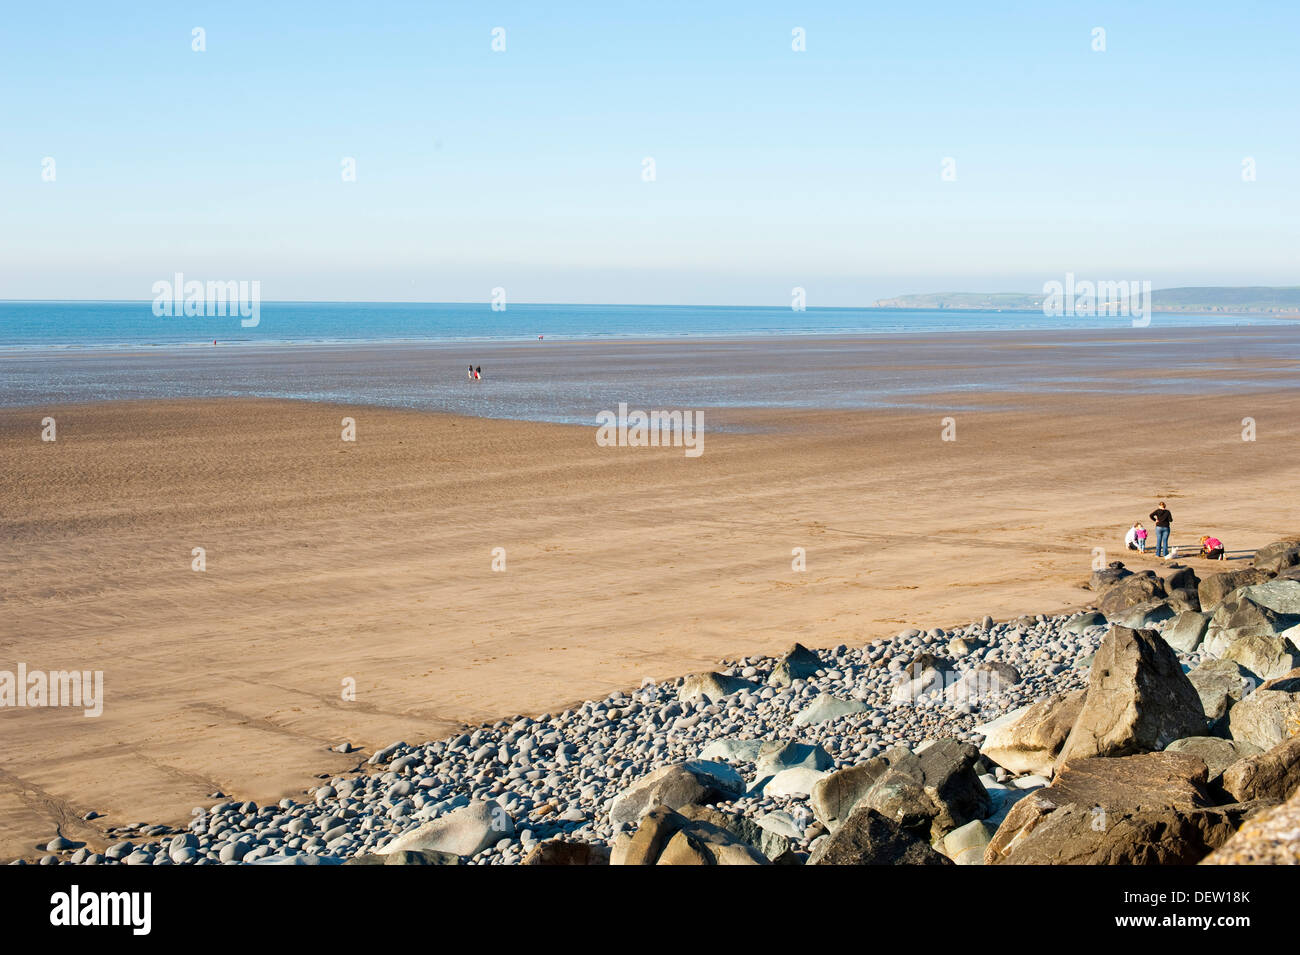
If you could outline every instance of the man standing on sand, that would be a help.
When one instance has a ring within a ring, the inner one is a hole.
[[[1161,501],[1156,509],[1148,517],[1155,522],[1156,540],[1156,555],[1161,558],[1166,558],[1169,552],[1168,544],[1172,514],[1166,507],[1165,501]]]

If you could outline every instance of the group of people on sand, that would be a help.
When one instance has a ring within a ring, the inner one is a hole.
[[[1153,521],[1155,526],[1155,555],[1162,559],[1170,559],[1177,556],[1177,549],[1169,547],[1169,539],[1173,517],[1163,500],[1149,516],[1149,520]],[[1141,522],[1137,522],[1126,532],[1125,545],[1128,549],[1146,553],[1148,536],[1148,532]],[[1200,548],[1199,557],[1220,560],[1226,559],[1224,544],[1218,539],[1209,535],[1200,537]]]
[[[468,365],[467,378],[472,381],[476,381],[481,379],[481,366]]]

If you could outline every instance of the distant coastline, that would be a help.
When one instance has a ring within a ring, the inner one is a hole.
[[[1281,318],[1300,318],[1300,286],[1292,287],[1185,287],[1153,290],[1152,294],[1152,311],[1163,313],[1260,315]],[[1044,293],[975,293],[953,292],[912,294],[877,300],[874,304],[876,308],[980,311],[1041,311]]]

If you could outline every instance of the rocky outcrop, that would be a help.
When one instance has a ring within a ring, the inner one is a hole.
[[[1014,773],[1034,773],[1050,776],[1060,751],[1083,706],[1085,690],[1079,690],[1068,693],[1053,694],[977,729],[986,736],[980,751],[988,759]]]
[[[1177,739],[1205,733],[1205,717],[1198,694],[1183,672],[1174,651],[1152,630],[1137,631],[1116,626],[1108,632],[1093,661],[1085,702],[1056,761],[1058,769],[1067,759],[1096,756],[1118,756],[1158,750]]]
[[[823,837],[808,860],[809,865],[952,865],[951,861],[933,849],[928,843],[871,808],[864,806],[855,810],[835,832]]]

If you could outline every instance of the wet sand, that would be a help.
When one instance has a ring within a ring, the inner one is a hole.
[[[104,670],[104,715],[52,709],[0,709],[0,858],[29,854],[56,832],[103,845],[103,827],[142,820],[182,822],[217,789],[240,799],[277,800],[360,761],[328,750],[344,739],[367,748],[439,737],[475,721],[550,711],[616,689],[709,667],[721,658],[782,649],[796,639],[814,647],[866,642],[911,626],[939,626],[1082,606],[1090,595],[1080,588],[1097,545],[1138,567],[1157,561],[1120,553],[1123,530],[1165,497],[1174,513],[1176,545],[1213,531],[1237,553],[1300,530],[1300,395],[1252,388],[1238,394],[1150,395],[935,392],[922,397],[931,408],[954,408],[957,441],[942,442],[939,412],[706,409],[706,453],[690,459],[679,448],[598,448],[593,427],[505,421],[350,405],[258,400],[142,401],[0,409],[0,668]],[[58,441],[40,441],[40,419],[56,418]],[[356,443],[339,440],[343,417],[356,419]],[[1258,441],[1240,440],[1244,416],[1256,418]],[[806,549],[807,572],[792,571],[792,548]],[[193,547],[206,549],[206,571],[191,570]],[[505,548],[506,570],[493,571],[493,548]],[[79,820],[91,808],[106,815],[88,824]]]

